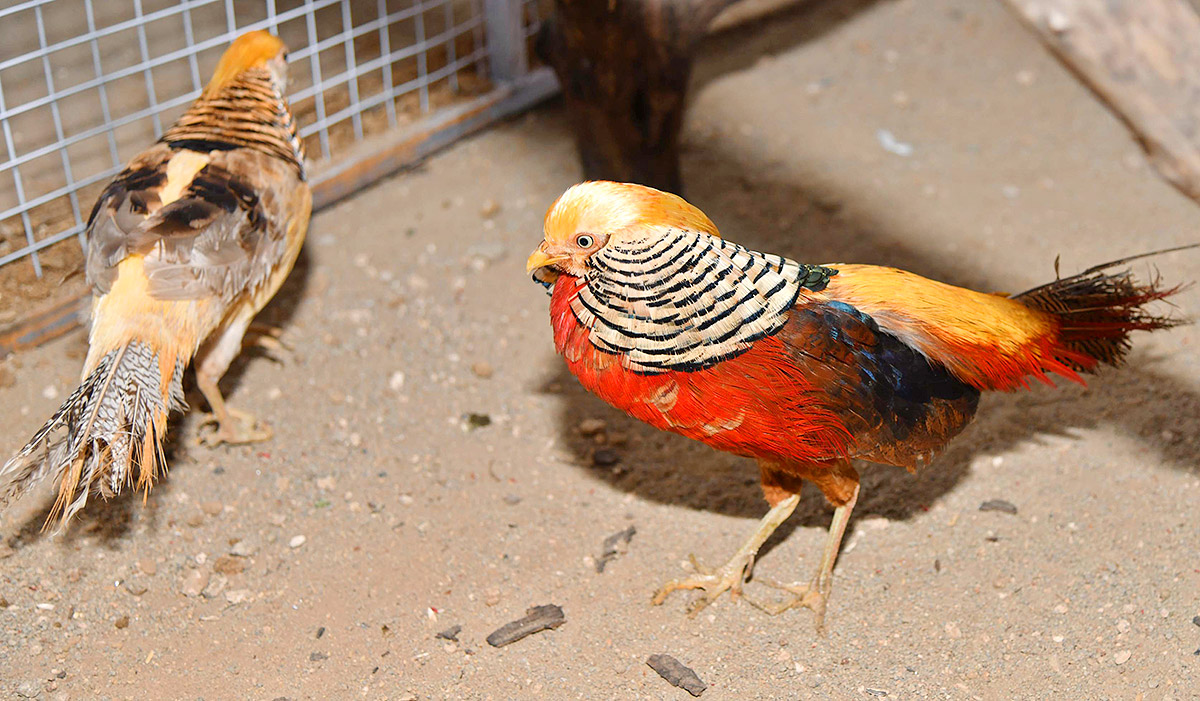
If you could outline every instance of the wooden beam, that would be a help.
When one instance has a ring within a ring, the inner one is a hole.
[[[1125,122],[1145,148],[1152,163],[1162,176],[1188,196],[1200,202],[1200,15],[1187,0],[1004,0],[1047,46],[1076,75]]]

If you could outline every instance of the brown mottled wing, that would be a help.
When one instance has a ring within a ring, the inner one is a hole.
[[[228,303],[259,286],[286,255],[289,217],[307,216],[310,198],[307,184],[299,180],[294,167],[277,159],[245,148],[209,152],[209,163],[199,170],[177,199],[164,206],[158,196],[166,182],[166,166],[174,152],[162,143],[134,160],[107,188],[96,205],[89,223],[87,276],[97,293],[105,293],[112,284],[118,263],[130,254],[144,255],[150,295],[162,300],[218,297]]]
[[[944,366],[934,363],[897,337],[881,329],[873,319],[850,305],[801,296],[780,336],[796,367],[821,394],[813,398],[835,413],[854,438],[850,456],[911,468],[934,454],[972,419],[980,392],[954,377]]]

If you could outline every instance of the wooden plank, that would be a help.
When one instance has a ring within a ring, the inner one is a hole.
[[[1200,16],[1189,0],[1004,0],[1047,46],[1074,73],[1128,125],[1147,152],[1152,163],[1161,175],[1189,197],[1200,201]]]

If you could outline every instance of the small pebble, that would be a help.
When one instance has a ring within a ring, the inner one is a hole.
[[[1012,503],[1002,499],[990,499],[980,504],[979,510],[984,512],[995,511],[1016,515],[1019,509]]]
[[[215,598],[223,593],[228,583],[228,578],[221,574],[211,577],[206,587],[202,590],[201,595],[205,598]]]
[[[479,413],[469,413],[464,416],[465,425],[468,430],[473,430],[491,425],[492,421],[490,415]]]
[[[201,513],[192,513],[187,517],[186,522],[187,525],[194,528],[201,526],[204,522],[204,515]]]
[[[1113,658],[1115,665],[1121,665],[1128,661],[1131,656],[1131,652],[1127,650],[1122,650],[1115,653]]]
[[[180,592],[189,597],[195,597],[200,595],[208,584],[209,580],[209,574],[206,570],[200,569],[196,569],[190,571],[185,577]]]
[[[59,395],[59,391],[57,387],[53,385],[48,385],[43,388],[41,395],[45,398],[51,400],[56,399]]]
[[[494,647],[501,647],[518,641],[534,633],[557,628],[565,623],[565,618],[562,608],[556,605],[550,604],[528,608],[523,618],[508,623],[491,633],[487,638],[487,642]]]
[[[508,494],[503,497],[503,501],[509,505],[515,505],[519,504],[522,500],[520,496],[512,494]]]
[[[636,527],[632,525],[625,529],[609,536],[603,541],[601,555],[595,562],[595,569],[597,573],[602,573],[609,562],[626,551],[628,546],[636,532]]]
[[[128,627],[130,620],[129,616],[123,615],[116,619],[114,623],[115,628],[120,629],[124,629]]]
[[[475,375],[483,379],[487,379],[492,377],[494,373],[492,365],[483,361],[472,364],[471,369]]]
[[[588,418],[579,423],[577,429],[580,434],[585,437],[591,437],[605,431],[607,424],[603,419],[595,418]]]
[[[1197,626],[1200,627],[1200,615],[1199,615],[1192,617],[1192,623]]]
[[[230,554],[237,557],[245,558],[249,558],[256,552],[256,548],[252,544],[245,540],[240,540],[230,548]]]
[[[157,571],[157,564],[153,558],[142,558],[137,561],[137,568],[144,574],[151,576],[155,575]]]
[[[322,661],[328,659],[329,655],[325,653],[321,652],[312,652],[309,656],[309,661],[315,662]]]
[[[209,516],[214,517],[220,514],[223,510],[223,504],[218,501],[206,501],[201,504],[200,507],[203,512]]]
[[[692,669],[688,668],[672,656],[665,654],[654,654],[649,657],[646,663],[667,682],[686,691],[694,697],[698,697],[706,690],[707,686]]]
[[[305,535],[295,535],[289,540],[288,545],[291,548],[298,548],[302,546],[306,543],[307,539]]]
[[[388,382],[390,389],[397,392],[403,389],[405,382],[405,373],[401,371],[396,371],[391,374]]]
[[[457,642],[458,640],[458,636],[462,629],[462,625],[455,625],[436,634],[434,638]]]
[[[34,699],[40,695],[40,688],[35,682],[29,681],[21,683],[16,690],[16,695],[21,698]]]
[[[213,571],[227,575],[234,575],[242,573],[246,567],[243,559],[229,555],[217,557],[213,564]]]
[[[914,148],[911,144],[900,141],[889,130],[883,129],[878,129],[876,133],[877,140],[882,148],[890,153],[904,157],[911,156],[914,152]]]
[[[141,596],[148,590],[147,586],[137,580],[125,580],[123,587],[127,592],[135,596]]]
[[[596,466],[603,467],[610,467],[620,462],[621,458],[620,454],[615,450],[606,447],[597,449],[593,456],[593,462]]]
[[[493,199],[488,198],[483,202],[479,213],[485,218],[492,218],[502,209],[499,203]]]
[[[225,598],[228,603],[237,605],[246,601],[250,598],[251,594],[250,590],[246,589],[238,589],[236,590],[230,590],[225,592]]]
[[[944,629],[947,635],[951,639],[958,639],[962,638],[963,634],[957,623],[953,622],[949,622],[945,624]]]

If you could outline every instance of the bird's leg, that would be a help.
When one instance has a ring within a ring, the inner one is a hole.
[[[224,375],[232,361],[240,351],[248,321],[234,317],[216,339],[208,343],[201,349],[196,367],[197,384],[213,412],[205,418],[204,424],[216,423],[216,429],[202,436],[201,441],[211,447],[221,444],[241,444],[268,440],[273,434],[270,428],[260,424],[251,414],[228,407],[218,386],[219,381]]]
[[[826,540],[821,562],[808,585],[792,584],[784,584],[763,580],[765,584],[790,592],[792,596],[779,604],[766,604],[747,599],[749,603],[770,614],[775,615],[795,607],[806,607],[814,611],[817,631],[822,633],[827,602],[832,590],[833,572],[844,534],[859,493],[859,486],[855,484],[849,500],[837,507]]]
[[[794,493],[773,506],[763,518],[752,535],[724,565],[715,569],[703,567],[694,556],[689,556],[697,571],[694,575],[666,583],[655,595],[652,601],[655,605],[662,604],[669,594],[680,589],[701,589],[704,593],[689,604],[689,615],[693,617],[727,590],[731,590],[731,596],[740,595],[743,582],[753,566],[755,556],[763,544],[780,525],[791,515],[799,501],[799,495]]]

